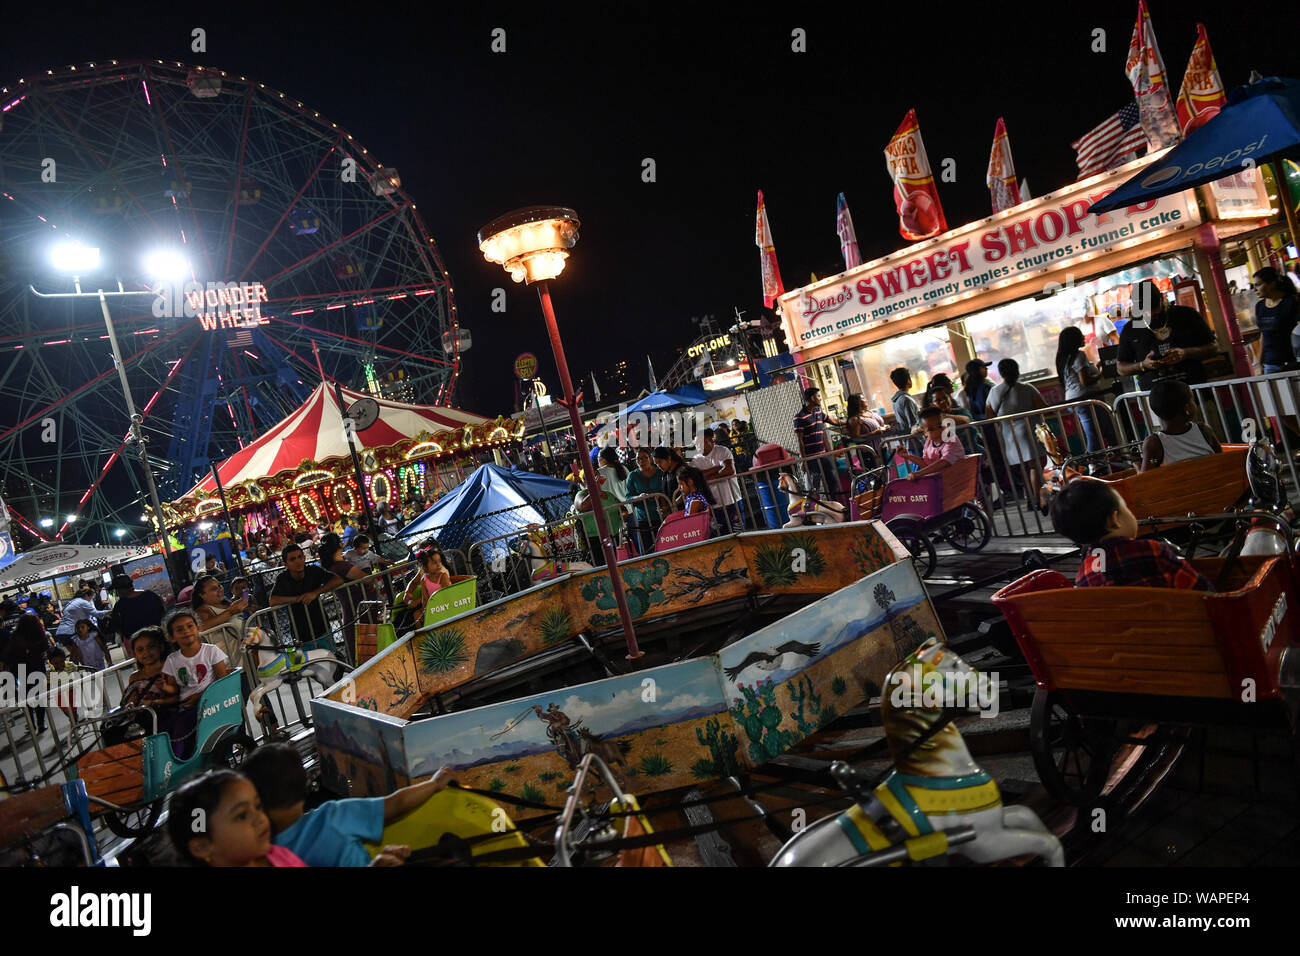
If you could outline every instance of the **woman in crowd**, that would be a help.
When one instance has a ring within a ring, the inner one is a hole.
[[[221,583],[215,575],[204,573],[196,580],[190,599],[190,609],[194,612],[203,640],[218,647],[232,667],[242,666],[243,660],[242,613],[248,605],[248,600],[242,599],[232,602],[226,599]]]
[[[367,573],[343,557],[343,547],[341,537],[333,532],[324,536],[319,549],[319,565],[329,572],[339,577],[345,582],[364,579]],[[336,592],[343,612],[343,625],[345,637],[351,647],[355,647],[355,627],[359,607],[362,597],[359,587],[344,587]]]
[[[19,616],[5,646],[0,649],[4,669],[22,681],[16,685],[26,689],[31,675],[39,673],[43,682],[46,671],[46,663],[50,642],[38,618],[33,615],[24,613]],[[45,701],[32,698],[28,700],[27,712],[38,734],[43,733],[46,725]]]
[[[992,389],[987,399],[987,409],[991,417],[1009,416],[1047,407],[1040,393],[1033,386],[1019,382],[1020,368],[1016,360],[1005,358],[997,363],[1002,382]],[[1040,494],[1042,483],[1042,463],[1027,417],[999,423],[1007,466],[1024,465],[1032,501],[1038,500],[1040,508],[1046,513]]]
[[[1297,359],[1293,344],[1293,335],[1300,320],[1300,299],[1292,282],[1274,267],[1264,267],[1254,274],[1253,286],[1260,298],[1255,305],[1255,315],[1262,339],[1262,362],[1265,375],[1294,370],[1297,366]]]
[[[853,394],[848,398],[845,427],[844,431],[854,445],[865,445],[871,449],[877,460],[873,463],[860,462],[863,471],[881,465],[881,442],[887,428],[883,419],[866,405],[865,401],[860,394]]]
[[[680,494],[679,481],[682,469],[686,467],[684,460],[675,449],[664,446],[656,447],[653,454],[657,466],[664,475],[664,491],[670,501],[676,504],[680,501]]]
[[[637,450],[637,468],[628,475],[626,490],[627,497],[635,498],[641,495],[664,492],[665,476],[656,466],[650,448],[643,447]],[[639,552],[644,554],[653,549],[655,530],[662,521],[658,503],[654,498],[633,506],[635,527]]]
[[[1090,361],[1084,351],[1085,339],[1082,330],[1075,326],[1066,326],[1059,334],[1055,364],[1058,377],[1064,389],[1064,395],[1067,403],[1101,396],[1096,387],[1103,378],[1102,370]],[[1088,451],[1095,452],[1101,450],[1103,436],[1107,445],[1115,444],[1115,437],[1108,414],[1092,408],[1081,408],[1078,412]]]
[[[617,449],[613,447],[606,447],[600,451],[597,473],[605,478],[604,490],[611,494],[620,502],[625,501],[627,496],[626,491],[627,471],[619,458]]]

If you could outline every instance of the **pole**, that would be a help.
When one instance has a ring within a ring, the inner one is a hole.
[[[119,375],[130,420],[130,433],[132,442],[138,446],[151,505],[158,527],[158,535],[170,579],[171,573],[171,551],[167,541],[167,533],[162,509],[148,456],[147,443],[141,429],[142,417],[137,414],[133,401],[106,297],[101,288],[98,295],[107,330],[114,363]]]
[[[1279,159],[1274,159],[1269,164],[1272,170],[1278,192],[1278,198],[1283,207],[1288,228],[1289,237],[1292,244],[1300,245],[1300,232],[1297,228],[1296,213],[1293,207],[1284,174]]]
[[[1220,251],[1220,241],[1213,223],[1206,223],[1198,227],[1195,239],[1196,248],[1204,255],[1208,265],[1211,279],[1228,334],[1235,373],[1238,377],[1251,377],[1254,373],[1248,350],[1243,340],[1222,262]]]
[[[550,297],[547,280],[536,283],[556,364],[575,437],[579,442],[579,458],[606,564],[606,569],[610,580],[627,644],[629,661],[637,661],[645,655],[639,649],[617,564],[617,554],[609,529],[590,455],[581,453],[582,422],[579,414],[565,354]]]
[[[537,391],[536,384],[537,378],[531,381],[534,400],[539,414],[539,419],[541,423],[548,457],[553,469],[557,463],[557,454],[555,446],[551,438],[545,418],[544,407],[540,403],[540,396]],[[554,477],[561,477],[557,473]]]
[[[211,465],[215,484],[222,502],[223,511],[228,530],[231,535],[233,558],[240,575],[244,575],[244,568],[234,534],[235,529],[233,521],[229,511],[227,500],[219,473],[217,464],[214,460]]]
[[[354,468],[354,474],[366,519],[366,523],[372,542],[377,548],[380,530],[373,515],[365,485],[363,469],[354,443],[352,429],[344,427],[344,431]],[[346,406],[340,382],[334,381],[336,399],[342,415],[346,416]],[[384,575],[381,580],[390,606],[394,603],[394,597],[390,575]]]

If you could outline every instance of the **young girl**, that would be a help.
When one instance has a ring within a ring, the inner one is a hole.
[[[684,510],[687,515],[695,515],[708,512],[713,504],[708,484],[700,470],[691,466],[685,466],[678,471]]]
[[[109,652],[106,645],[97,630],[92,629],[90,619],[83,619],[76,622],[75,631],[71,644],[71,655],[74,663],[94,671],[104,670],[108,666]]]
[[[216,769],[187,782],[171,795],[167,825],[170,837],[182,856],[191,864],[218,867],[306,867],[304,863],[293,851],[272,844],[270,821],[263,809],[255,787],[248,779],[232,770]]]
[[[180,648],[168,656],[163,666],[164,673],[173,680],[179,689],[180,705],[173,728],[173,741],[177,759],[186,759],[193,746],[193,731],[197,724],[197,707],[203,690],[216,680],[226,676],[231,672],[226,656],[217,646],[202,642],[198,622],[194,613],[186,608],[173,611],[163,624],[167,636]]]
[[[408,607],[418,607],[423,609],[431,596],[439,590],[451,584],[451,574],[445,566],[441,549],[436,543],[430,542],[415,553],[419,569],[408,586],[405,597]],[[422,612],[418,617],[422,620]]]
[[[926,407],[920,412],[922,428],[927,437],[924,443],[922,456],[919,458],[901,450],[897,453],[899,457],[919,466],[918,470],[907,475],[907,480],[913,481],[920,477],[945,469],[966,457],[962,444],[954,437],[950,440],[945,440],[944,436],[946,415],[938,407],[931,405]]]

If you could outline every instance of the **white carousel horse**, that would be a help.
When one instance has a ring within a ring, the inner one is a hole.
[[[539,581],[556,577],[567,573],[592,570],[594,566],[586,562],[557,560],[548,554],[545,546],[546,540],[541,531],[530,528],[528,532],[518,540],[517,550],[529,560],[530,580]]]
[[[909,841],[924,846],[930,833],[972,826],[975,838],[958,846],[946,846],[946,850],[981,864],[1023,855],[1034,855],[1050,866],[1064,866],[1062,845],[1028,806],[1004,806],[996,783],[973,759],[956,727],[948,719],[944,704],[974,696],[979,674],[936,638],[930,638],[892,670],[886,678],[881,702],[885,734],[897,764],[890,776],[850,810],[810,826],[786,844],[773,861],[773,866],[806,866],[835,865]],[[945,852],[945,842],[930,840],[933,856]]]
[[[347,663],[328,650],[321,648],[275,650],[271,647],[262,648],[263,635],[261,628],[250,628],[245,643],[246,654],[258,676],[258,685],[251,693],[249,698],[258,719],[264,723],[274,724],[273,712],[263,703],[266,696],[284,683],[290,674],[306,673],[324,689],[333,685],[338,667],[348,668]]]
[[[790,518],[783,527],[787,528],[828,523],[839,523],[845,520],[845,510],[843,505],[832,500],[820,498],[816,493],[800,491],[792,475],[784,471],[779,478],[779,488],[786,493],[788,500],[787,510]]]

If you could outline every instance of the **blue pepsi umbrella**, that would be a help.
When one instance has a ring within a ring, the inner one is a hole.
[[[1257,167],[1269,159],[1300,145],[1300,80],[1270,77],[1256,80],[1233,91],[1221,111],[1167,153],[1153,166],[1145,169],[1090,208],[1092,213],[1101,213],[1143,202],[1217,180],[1246,168]]]

